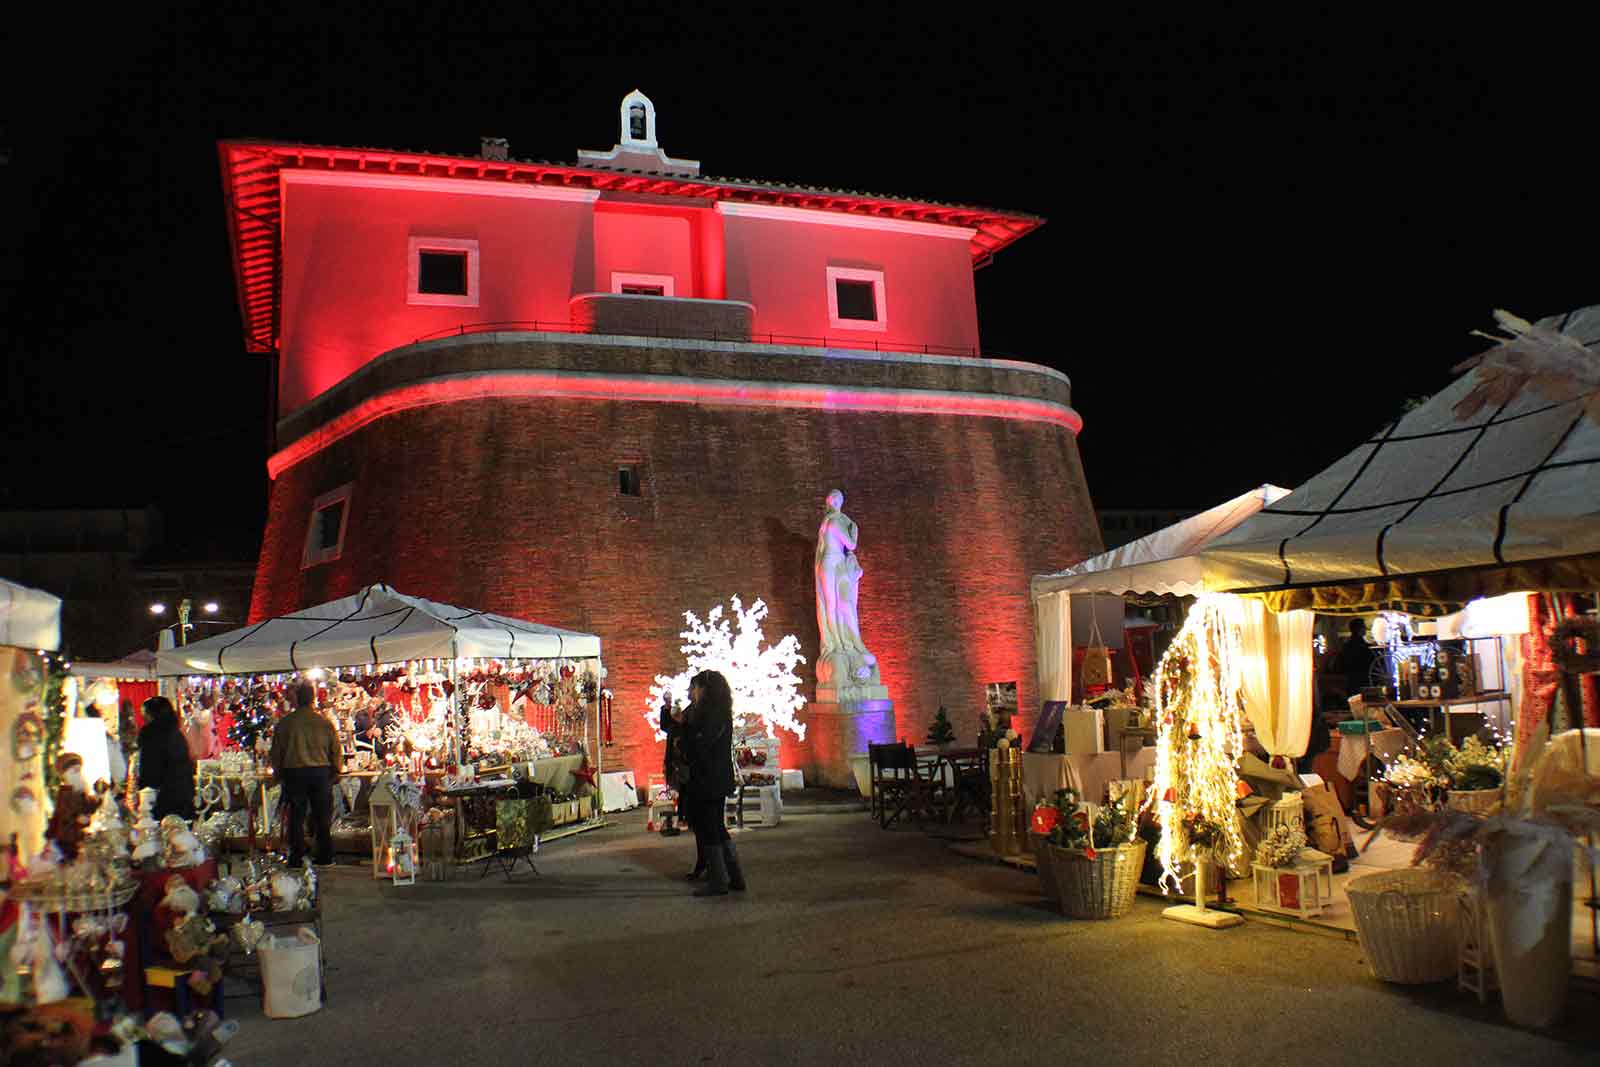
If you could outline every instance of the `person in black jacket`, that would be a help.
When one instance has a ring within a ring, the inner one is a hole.
[[[706,860],[706,884],[694,891],[696,896],[726,895],[730,889],[743,892],[746,886],[736,849],[725,827],[725,800],[736,788],[732,752],[731,692],[726,678],[716,671],[702,671],[691,680],[690,691],[691,703],[684,716],[683,732],[679,748],[685,758],[676,768],[683,779],[679,785],[698,848]]]
[[[155,696],[146,700],[141,707],[146,722],[138,734],[138,787],[158,790],[153,816],[158,821],[168,814],[176,814],[188,819],[194,818],[195,767],[173,705],[165,696]]]
[[[679,767],[685,765],[683,709],[668,698],[663,700],[659,715],[660,728],[666,735],[663,769],[665,780],[678,794],[676,810],[664,817],[663,835],[673,836],[679,833],[678,822],[689,823],[683,792],[679,782]],[[693,870],[686,875],[688,881],[698,881],[706,872],[705,854],[697,838],[696,861]]]

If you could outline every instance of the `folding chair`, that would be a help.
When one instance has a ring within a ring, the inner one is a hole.
[[[942,780],[936,777],[925,776],[914,751],[907,744],[869,745],[869,755],[873,768],[873,791],[878,805],[877,810],[881,827],[886,829],[903,815],[909,814],[920,826],[925,816],[936,813]]]

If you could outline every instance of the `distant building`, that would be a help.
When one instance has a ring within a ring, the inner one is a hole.
[[[244,622],[254,571],[251,546],[186,546],[169,543],[165,518],[157,508],[47,508],[0,510],[0,575],[62,597],[62,648],[79,660],[112,661],[140,647],[155,649],[159,629],[175,622],[178,603],[186,596],[195,599],[196,634],[203,635],[211,623]],[[159,616],[149,609],[158,602],[166,608]],[[205,612],[205,604],[216,604],[215,612]]]
[[[1106,550],[1116,548],[1198,514],[1201,508],[1099,508],[1097,513],[1100,532]]]
[[[1078,454],[1070,380],[1054,368],[981,356],[972,272],[1044,220],[1017,212],[753,180],[713,178],[660,150],[654,104],[638,92],[622,101],[618,145],[567,164],[515,161],[503,140],[486,139],[481,157],[245,141],[219,144],[246,346],[275,356],[279,416],[269,512],[252,599],[252,620],[303,608],[381,581],[409,593],[601,634],[615,700],[617,748],[606,760],[646,770],[661,759],[641,717],[653,675],[678,670],[684,610],[702,612],[736,594],[769,603],[768,635],[797,634],[811,663],[817,652],[812,551],[827,491],[839,487],[863,534],[862,628],[899,710],[898,734],[920,737],[938,705],[949,706],[961,734],[974,736],[987,682],[1019,681],[1024,710],[1037,702],[1029,577],[1100,550]]]

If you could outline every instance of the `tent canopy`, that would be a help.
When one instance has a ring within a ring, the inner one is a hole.
[[[1288,495],[1290,490],[1265,484],[1199,514],[1054,574],[1033,577],[1031,585],[1033,598],[1061,592],[1080,594],[1094,593],[1193,596],[1205,591],[1199,550],[1260,511],[1266,505]]]
[[[423,658],[596,658],[602,645],[598,637],[408,596],[379,583],[356,594],[158,653],[158,675],[273,673],[314,668],[348,667]]]
[[[0,578],[0,645],[48,651],[59,650],[61,599],[54,595]]]
[[[109,662],[95,662],[73,661],[72,673],[79,677],[92,679],[105,678],[116,680],[153,680],[156,676],[157,653],[151,650],[138,650],[118,660]]]
[[[1330,467],[1201,550],[1205,585],[1214,590],[1297,590],[1297,595],[1268,596],[1275,609],[1355,610],[1414,600],[1443,605],[1517,588],[1591,586],[1600,562],[1600,426],[1584,414],[1585,397],[1553,401],[1540,388],[1523,388],[1462,418],[1455,407],[1488,380],[1480,366],[1379,432]],[[1600,342],[1600,308],[1590,308],[1544,323],[1586,343]],[[1344,589],[1318,594],[1315,588],[1344,585]]]

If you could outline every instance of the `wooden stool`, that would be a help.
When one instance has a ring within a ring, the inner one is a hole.
[[[1458,972],[1458,989],[1475,993],[1481,1004],[1487,1004],[1489,992],[1497,988],[1497,984],[1487,927],[1487,911],[1477,890],[1468,889],[1461,894],[1462,926]]]

